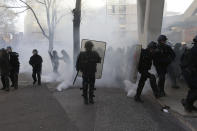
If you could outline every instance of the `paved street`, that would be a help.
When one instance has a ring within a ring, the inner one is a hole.
[[[46,87],[46,86],[35,88],[29,85],[23,87],[18,90],[17,91],[13,90],[8,93],[6,93],[2,91],[0,93],[0,131],[77,131],[77,128],[68,117],[68,116],[63,109],[52,95]]]
[[[189,129],[175,118],[174,116],[169,113],[164,113],[160,111],[161,108],[159,104],[150,97],[147,96],[143,97],[145,102],[144,104],[133,102],[135,101],[131,98],[126,97],[126,94],[123,89],[117,88],[98,88],[96,92],[96,104],[87,106],[83,104],[80,90],[76,88],[64,90],[63,92],[52,91],[50,86],[54,84],[45,84],[41,87],[36,88],[31,86],[30,82],[23,82],[23,85],[21,85],[19,90],[15,91],[14,89],[7,93],[0,90],[0,130],[3,131],[76,131],[144,131],[189,131]],[[46,87],[50,87],[50,90]]]
[[[75,122],[77,127],[83,131],[94,131],[92,130],[99,131],[184,131],[189,130],[185,127],[176,119],[170,114],[167,114],[160,111],[160,106],[152,100],[148,98],[149,99],[143,98],[146,100],[144,104],[134,102],[133,98],[128,98],[125,93],[122,89],[112,88],[99,88],[96,92],[96,104],[87,106],[83,105],[79,90],[77,89],[70,89],[60,93],[58,92],[54,93],[54,95],[61,104],[71,119]]]

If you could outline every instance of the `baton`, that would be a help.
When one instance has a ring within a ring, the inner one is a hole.
[[[79,71],[77,71],[77,73],[73,82],[73,87],[76,81],[76,79],[79,73]]]

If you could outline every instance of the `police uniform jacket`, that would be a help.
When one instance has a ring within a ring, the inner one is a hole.
[[[41,56],[37,54],[38,55],[33,55],[30,59],[29,64],[32,66],[35,71],[41,71],[42,65],[42,63],[43,61]]]
[[[97,63],[100,63],[101,62],[101,58],[97,52],[95,51],[84,51],[86,52],[81,52],[78,57],[76,65],[76,69],[81,71],[83,74],[84,75],[90,75],[95,74],[95,73],[97,70]]]
[[[140,58],[138,66],[138,70],[141,74],[142,73],[151,69],[152,63],[152,56],[150,52],[146,49],[142,49],[141,52]]]

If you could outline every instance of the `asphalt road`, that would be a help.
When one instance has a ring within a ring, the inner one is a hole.
[[[68,116],[60,105],[45,86],[35,88],[30,85],[27,85],[21,88],[21,87],[17,90],[12,89],[9,93],[2,91],[0,91],[0,131],[78,131],[77,127],[71,121]]]
[[[95,101],[96,101],[95,105],[87,105],[89,106],[84,105],[82,100],[81,93],[79,89],[69,89],[62,92],[58,92],[52,93],[55,97],[60,103],[64,109],[70,119],[73,121],[80,131],[185,131],[190,130],[181,123],[174,117],[169,113],[165,113],[161,111],[160,105],[150,98],[151,97],[146,96],[142,99],[146,100],[143,104],[137,103],[131,98],[126,97],[126,94],[123,89],[115,88],[99,88],[96,92],[96,97]]]
[[[17,91],[13,89],[8,93],[0,90],[0,131],[185,131],[190,130],[181,123],[174,117],[169,113],[164,113],[160,111],[161,108],[159,104],[154,101],[151,97],[143,97],[146,103],[137,103],[131,98],[126,97],[126,94],[123,89],[117,88],[100,88],[96,90],[96,103],[93,105],[84,105],[81,95],[81,91],[79,89],[73,88],[65,90],[62,92],[57,92],[51,89],[56,87],[50,87],[54,84],[48,84],[49,90],[45,84],[41,87],[33,87],[29,82],[24,82]]]

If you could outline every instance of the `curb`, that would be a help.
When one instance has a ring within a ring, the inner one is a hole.
[[[196,131],[197,129],[196,128],[192,126],[193,125],[182,117],[185,117],[180,114],[170,109],[169,108],[169,113],[174,117],[180,122],[187,127],[192,131]],[[146,95],[154,101],[158,103],[161,107],[166,106],[159,101],[160,100],[155,99],[152,95],[148,94]]]

